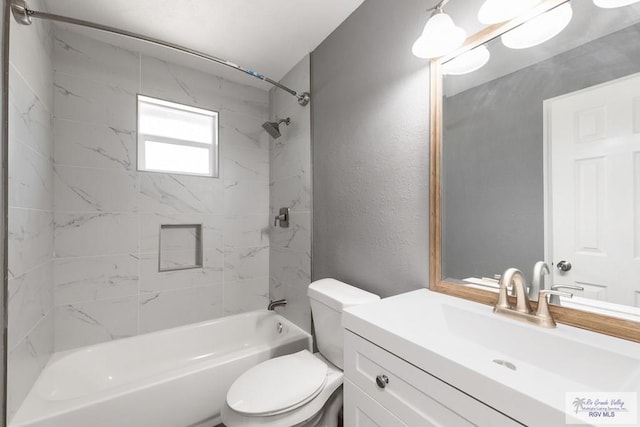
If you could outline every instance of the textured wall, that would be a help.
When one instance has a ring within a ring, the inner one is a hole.
[[[535,262],[544,258],[543,147],[543,104],[544,100],[638,72],[640,68],[640,58],[637,45],[627,41],[640,39],[640,25],[635,25],[596,40],[506,76],[466,91],[444,100],[444,131],[446,143],[443,151],[445,191],[443,195],[444,209],[444,274],[448,277],[460,279],[471,276],[482,277],[501,273],[508,266],[518,267],[529,277]],[[490,242],[491,250],[486,249]]]
[[[53,76],[52,59],[52,29],[50,24],[37,20],[29,27],[21,26],[11,19],[9,81],[9,135],[8,278],[8,386],[7,403],[9,420],[13,416],[53,351],[53,250],[54,246],[53,211],[53,191],[52,80]],[[36,1],[33,7],[40,9],[40,4]]]
[[[124,337],[264,307],[267,303],[269,267],[269,141],[261,125],[269,116],[268,92],[224,80],[215,76],[168,63],[72,33],[60,31],[56,33],[54,52],[55,72],[54,110],[55,154],[55,343],[58,350]],[[136,93],[220,111],[220,179],[136,171]],[[160,224],[203,223],[204,268],[171,272],[158,272],[158,236]]]
[[[310,282],[311,258],[311,151],[310,133],[311,105],[301,107],[295,98],[281,90],[272,89],[270,93],[272,119],[291,117],[290,126],[281,125],[281,137],[271,141],[270,156],[270,199],[271,217],[274,218],[280,207],[289,207],[291,211],[290,228],[273,227],[273,221],[270,236],[270,295],[275,299],[287,298],[288,302],[286,307],[277,310],[299,326],[310,332],[311,327],[309,301],[307,294],[307,288]],[[280,82],[300,92],[310,90],[310,74],[309,56],[305,56]]]
[[[428,189],[429,123],[428,61],[418,59],[411,54],[411,46],[422,30],[426,18],[424,2],[412,0],[400,2],[385,0],[367,0],[312,53],[312,81],[313,189],[313,278],[334,277],[370,291],[386,296],[428,286]]]

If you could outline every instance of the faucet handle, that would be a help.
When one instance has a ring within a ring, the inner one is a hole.
[[[554,289],[540,290],[539,294],[542,296],[546,297],[546,295],[553,295],[564,296],[570,298],[574,295],[573,294],[569,292],[561,291],[556,290],[554,285]],[[570,289],[574,289],[572,286]],[[569,288],[568,285],[567,288]]]
[[[551,290],[566,289],[581,291],[584,291],[584,288],[580,286],[572,285],[566,285],[558,284],[560,285],[555,285],[551,286]],[[552,293],[549,303],[557,305],[558,305],[562,304],[561,303],[559,296],[561,295],[553,294]],[[573,296],[572,293],[571,296]]]
[[[542,319],[541,326],[552,328],[556,326],[556,324],[549,310],[548,304],[547,295],[551,295],[564,296],[570,298],[574,295],[570,293],[562,291],[555,290],[549,289],[551,290],[540,290],[538,300],[538,305],[536,313],[536,317]]]
[[[563,289],[567,289],[578,290],[583,291],[584,289],[583,287],[574,285],[553,285],[551,288],[551,290]]]
[[[275,216],[274,223],[274,227],[278,226],[278,221],[281,228],[287,228],[289,227],[290,217],[290,208],[286,207],[282,207],[284,208],[280,208],[278,215]]]
[[[507,310],[511,308],[508,299],[508,283],[504,280],[504,276],[502,276],[499,282],[498,287],[498,299],[495,305],[494,310],[495,311],[503,310]]]

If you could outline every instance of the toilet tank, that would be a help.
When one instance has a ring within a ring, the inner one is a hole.
[[[341,319],[343,309],[352,306],[374,302],[380,300],[379,296],[333,279],[321,279],[310,284],[308,290],[315,332],[316,344],[320,353],[328,360],[336,366],[343,370],[343,331]]]

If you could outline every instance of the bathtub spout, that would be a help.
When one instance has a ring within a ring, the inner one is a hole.
[[[266,308],[270,311],[272,311],[278,306],[283,306],[287,304],[287,300],[285,299],[282,299],[278,300],[271,300],[268,305],[268,308]]]

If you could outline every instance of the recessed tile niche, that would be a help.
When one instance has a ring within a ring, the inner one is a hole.
[[[199,268],[203,267],[202,244],[202,224],[164,224],[160,228],[159,272]]]

